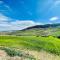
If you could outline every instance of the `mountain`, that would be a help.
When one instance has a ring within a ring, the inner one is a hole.
[[[54,36],[60,36],[60,23],[56,23],[58,24],[49,24],[41,25],[37,25],[26,28],[22,30],[18,30],[10,33],[8,34],[10,35],[23,36],[51,36],[49,35]]]

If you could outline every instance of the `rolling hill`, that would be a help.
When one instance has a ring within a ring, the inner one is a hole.
[[[60,36],[60,24],[47,24],[45,25],[40,25],[32,26],[22,30],[12,31],[8,31],[0,32],[0,35],[4,35],[2,36],[0,36],[0,50],[5,51],[10,58],[11,58],[11,56],[15,57],[18,56],[18,58],[22,58],[23,56],[23,60],[27,59],[25,60],[32,60],[30,59],[37,60],[50,60],[48,59],[53,60],[60,60],[60,39],[59,39],[54,36]],[[21,57],[20,53],[21,54],[22,51],[22,57]],[[27,56],[24,54],[27,53]],[[42,56],[43,58],[44,59],[41,58]],[[13,58],[12,60],[14,60]]]
[[[60,24],[58,23],[56,24],[52,24],[40,25],[33,26],[26,28],[22,30],[18,30],[13,32],[8,33],[8,35],[12,35],[21,36],[60,36]]]

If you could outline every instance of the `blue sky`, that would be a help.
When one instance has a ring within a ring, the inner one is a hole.
[[[10,30],[20,30],[27,27],[35,25],[43,24],[54,23],[59,23],[60,21],[60,0],[0,0],[0,29],[1,31]]]

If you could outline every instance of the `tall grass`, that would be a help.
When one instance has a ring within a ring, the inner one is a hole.
[[[43,37],[29,36],[0,36],[0,46],[11,47],[18,48],[22,48],[27,49],[41,51],[39,50],[44,50],[49,52],[52,53],[59,55],[60,55],[60,39],[50,36],[48,37]]]

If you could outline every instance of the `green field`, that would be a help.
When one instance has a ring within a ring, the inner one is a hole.
[[[20,49],[23,48],[21,49],[26,49],[38,51],[42,50],[55,54],[60,55],[60,39],[50,36],[48,37],[42,37],[38,36],[40,37],[32,36],[0,36],[0,46],[12,48],[16,48]]]

